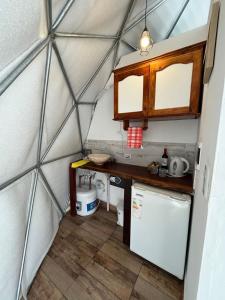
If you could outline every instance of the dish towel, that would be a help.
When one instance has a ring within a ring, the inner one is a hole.
[[[73,162],[71,165],[72,168],[79,168],[79,167],[84,165],[90,162],[89,160],[78,160],[80,161]]]
[[[142,148],[143,136],[143,129],[140,127],[129,127],[128,130],[128,135],[127,144],[128,148]]]

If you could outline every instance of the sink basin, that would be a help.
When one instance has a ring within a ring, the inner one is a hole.
[[[97,165],[102,165],[110,159],[110,155],[106,154],[89,154],[88,157],[88,159]]]

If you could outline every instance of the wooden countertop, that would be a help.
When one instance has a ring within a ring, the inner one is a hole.
[[[126,179],[131,179],[160,188],[172,190],[179,192],[186,193],[190,194],[193,193],[193,178],[191,174],[189,174],[181,178],[167,177],[159,177],[158,175],[154,175],[149,173],[146,167],[137,166],[133,165],[119,163],[115,163],[110,162],[100,166],[94,164],[91,162],[79,168],[83,169],[87,169],[100,172],[107,173],[114,176],[118,176],[122,177]]]

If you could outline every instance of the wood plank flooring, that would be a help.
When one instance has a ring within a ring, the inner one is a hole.
[[[94,215],[86,217],[71,217],[68,213],[61,223],[60,227],[53,244],[48,254],[44,260],[30,289],[28,296],[28,300],[61,300],[65,299],[70,300],[101,300],[123,299],[142,300],[146,299],[153,300],[179,300],[183,299],[183,283],[174,277],[129,251],[128,247],[122,243],[122,228],[116,224],[116,216],[115,212],[107,212],[104,207],[100,207]]]

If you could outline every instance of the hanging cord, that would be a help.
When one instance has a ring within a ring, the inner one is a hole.
[[[147,0],[146,0],[145,13],[145,31],[147,28],[147,20],[146,22],[147,16]]]

